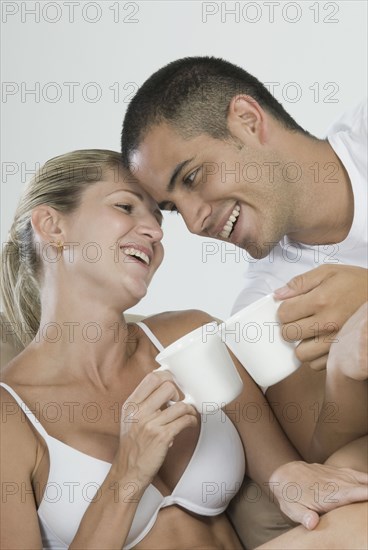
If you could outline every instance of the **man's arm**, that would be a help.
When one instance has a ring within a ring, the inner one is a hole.
[[[319,514],[349,503],[366,499],[368,478],[367,474],[343,468],[318,464],[309,464],[301,461],[300,457],[280,427],[266,399],[242,366],[233,356],[234,361],[243,380],[244,386],[242,394],[224,409],[226,413],[233,422],[239,433],[245,448],[247,464],[247,474],[263,488],[271,498],[275,495],[283,512],[292,520],[303,524],[307,529],[312,529],[319,523]],[[331,483],[335,484],[334,498],[330,500]],[[316,482],[319,488],[318,497],[315,492]]]
[[[345,324],[337,336],[338,342],[334,343],[331,347],[327,363],[327,370],[324,402],[316,426],[312,441],[310,459],[317,461],[323,461],[334,452],[348,443],[368,433],[368,302],[362,305]],[[333,423],[328,421],[329,406],[332,402],[337,412],[337,417]]]

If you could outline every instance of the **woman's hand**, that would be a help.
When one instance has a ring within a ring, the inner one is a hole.
[[[319,521],[319,515],[344,505],[367,500],[368,496],[368,474],[348,468],[340,468],[333,466],[317,464],[310,464],[300,461],[295,461],[280,466],[272,475],[270,479],[270,489],[277,498],[282,512],[293,521],[301,524],[308,529],[314,529]]]
[[[122,411],[119,449],[115,461],[117,468],[123,473],[125,478],[128,476],[142,487],[148,486],[160,468],[176,435],[186,428],[196,426],[198,422],[196,411],[194,407],[181,401],[178,389],[174,382],[171,374],[167,372],[152,372],[146,376],[123,405]],[[166,407],[168,401],[179,401],[175,404]]]

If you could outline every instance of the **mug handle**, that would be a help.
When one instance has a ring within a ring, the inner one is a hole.
[[[189,404],[195,406],[194,400],[193,399],[190,395],[185,393],[178,383],[176,382],[179,387],[184,394],[184,396],[185,396],[183,400],[180,400],[184,403]],[[154,372],[170,371],[170,369],[166,364],[162,364],[161,366],[153,371]],[[177,402],[169,400],[171,401],[168,401],[168,405],[173,405]]]
[[[168,366],[164,364],[163,364],[158,368],[154,369],[153,373],[154,372],[158,372],[170,370]]]

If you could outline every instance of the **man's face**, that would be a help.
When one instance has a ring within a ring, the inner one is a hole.
[[[210,237],[233,243],[245,249],[255,258],[265,257],[274,245],[286,234],[289,210],[285,185],[281,184],[276,167],[277,163],[274,153],[261,144],[256,137],[245,143],[238,139],[218,140],[204,134],[185,140],[169,124],[160,124],[151,129],[131,157],[132,171],[143,187],[159,204],[163,210],[176,210],[182,215],[189,230],[193,233],[206,237]]]

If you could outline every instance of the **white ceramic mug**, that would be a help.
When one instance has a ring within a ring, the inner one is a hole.
[[[290,327],[288,336],[296,340],[295,342],[288,342],[283,339],[281,325],[277,315],[277,311],[281,303],[270,294],[251,304],[235,314],[220,325],[218,335],[221,339],[231,350],[259,386],[267,387],[277,383],[297,370],[300,364],[295,355],[295,348],[300,337],[300,327],[296,324]]]
[[[198,328],[179,339],[160,352],[156,358],[161,366],[157,371],[164,370],[169,370],[172,374],[176,383],[185,395],[184,401],[194,405],[201,414],[214,406],[218,409],[229,403],[241,393],[243,386],[241,378],[225,345],[217,335],[219,329],[218,324],[214,321]]]

